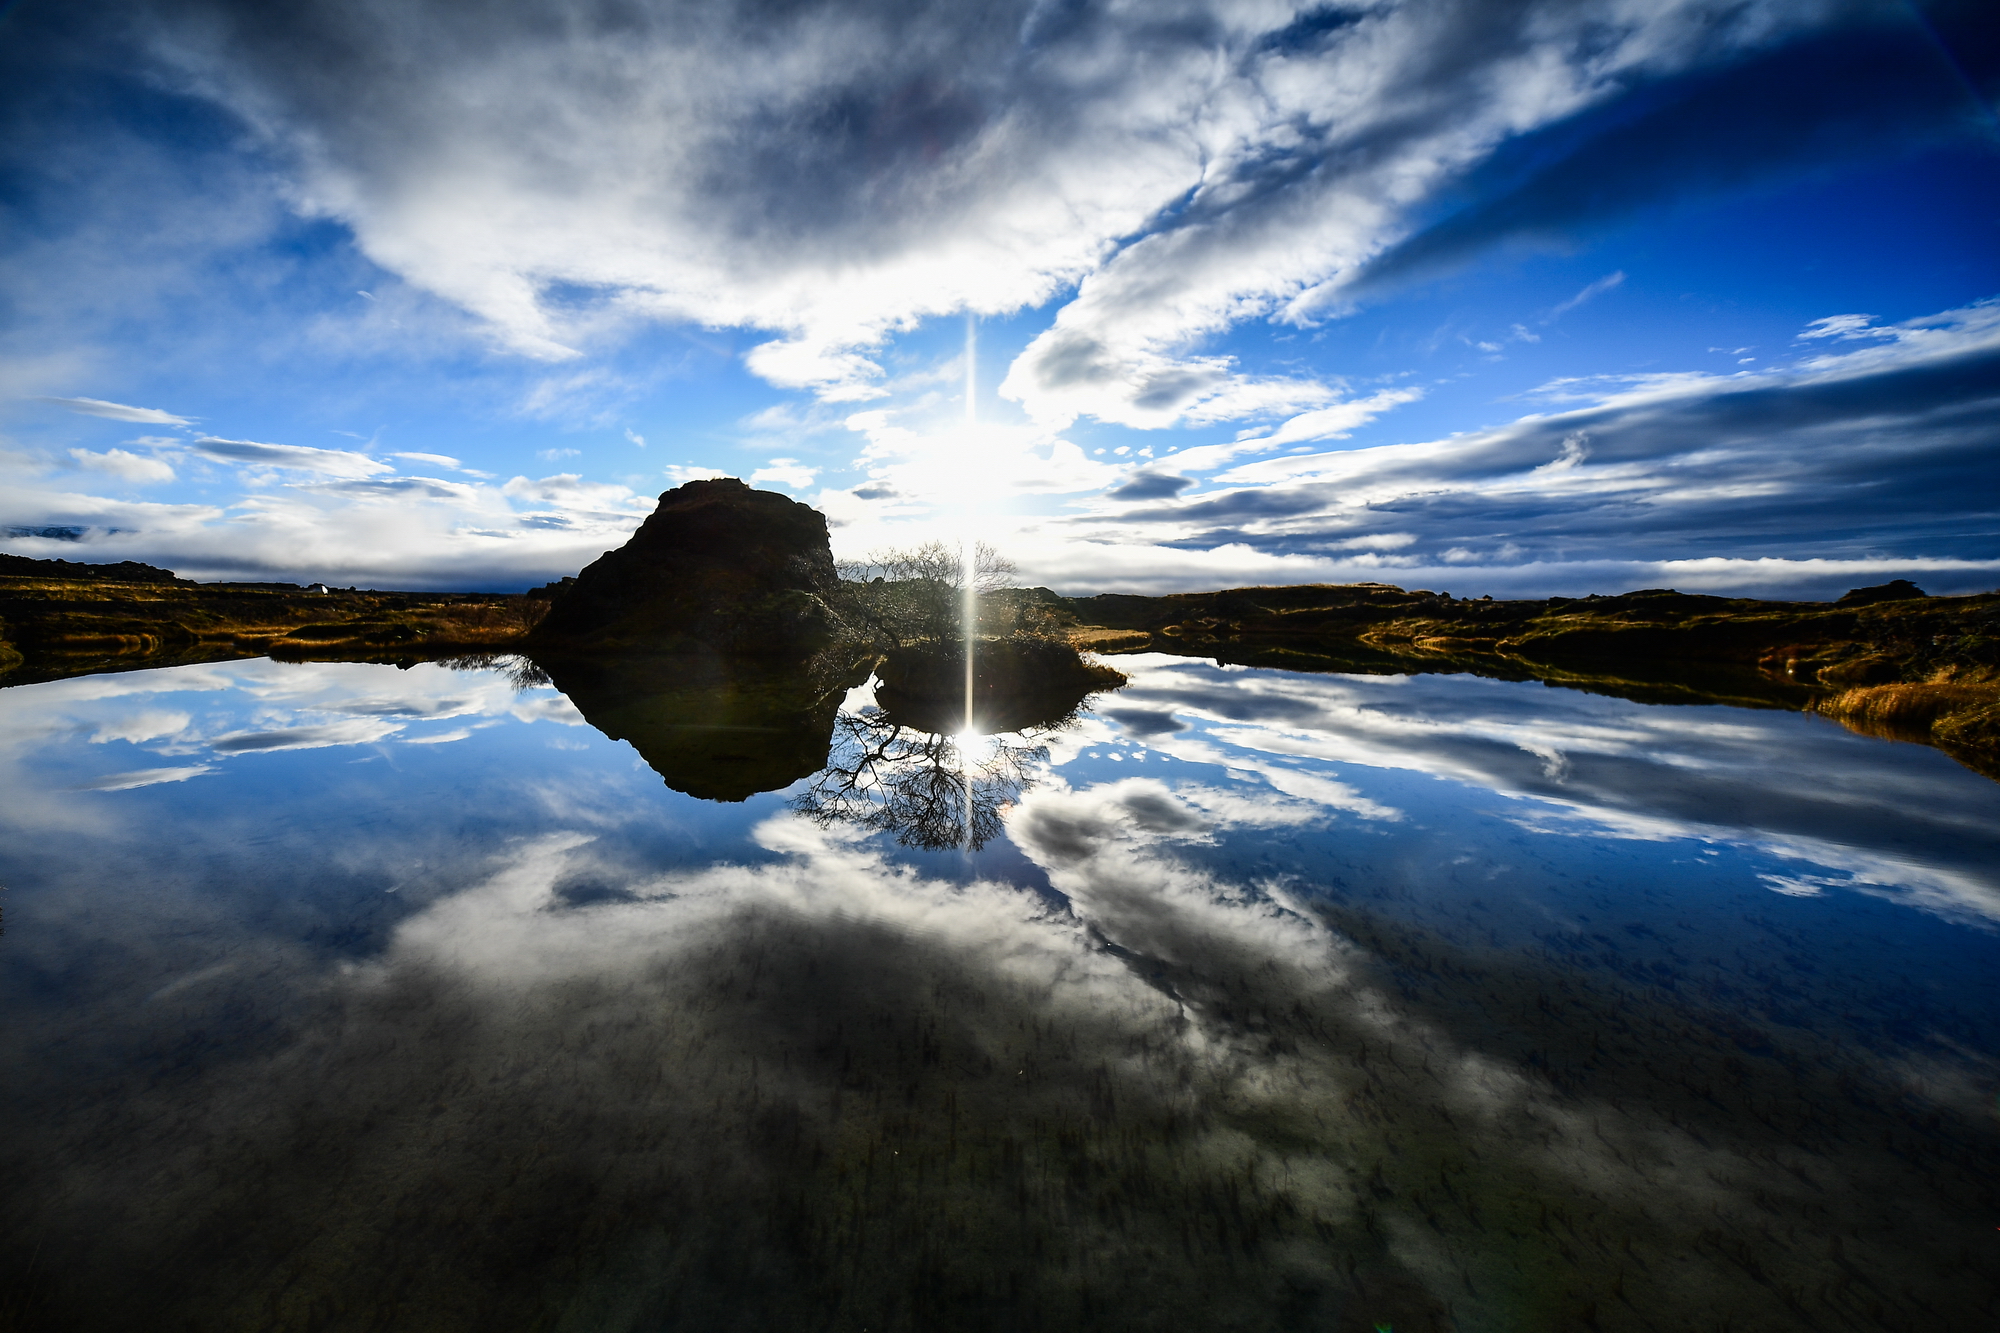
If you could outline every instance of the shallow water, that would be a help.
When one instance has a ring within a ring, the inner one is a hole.
[[[824,777],[730,803],[686,797],[551,686],[519,689],[504,671],[252,661],[76,679],[0,691],[0,1039],[5,1045],[0,1327],[198,1329],[1977,1329],[2000,1315],[2000,787],[1930,749],[1857,736],[1808,714],[1640,704],[1526,682],[1292,674],[1144,655],[1117,659],[1134,680],[1059,731],[970,744],[989,834],[973,854],[949,846],[964,806],[924,807],[955,756],[898,752],[917,804],[827,803]],[[836,761],[875,740],[866,689],[849,694]]]

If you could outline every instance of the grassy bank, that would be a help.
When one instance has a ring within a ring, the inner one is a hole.
[[[1808,708],[1872,734],[1940,744],[1981,771],[2000,772],[2000,594],[1928,598],[1903,587],[1857,591],[1838,602],[1778,602],[1644,590],[1616,596],[1505,601],[1459,599],[1380,584],[1255,588],[1153,597],[1114,595],[1056,600],[1075,619],[1077,640],[1101,652],[1165,651],[1251,664],[1371,673],[1462,671],[1514,679],[1534,679],[1647,701]]]
[[[200,584],[179,580],[62,577],[0,573],[0,684],[19,684],[91,673],[269,655],[285,659],[410,661],[511,647],[545,614],[548,602],[516,595],[340,590],[316,592],[290,584]]]
[[[1858,591],[1837,602],[1779,602],[1645,590],[1614,596],[1497,601],[1370,584],[1252,588],[1152,597],[1119,594],[1067,599],[1042,590],[1011,590],[1006,607],[1067,622],[1074,645],[1097,653],[1163,651],[1255,666],[1375,674],[1459,672],[1561,685],[1653,703],[1709,703],[1815,711],[1869,734],[1939,745],[1975,769],[2000,776],[2000,594],[1929,598],[1904,585]],[[0,566],[0,684],[19,684],[80,674],[264,655],[287,659],[405,662],[518,648],[551,605],[536,595],[314,590],[287,584],[196,584],[143,565],[91,566],[13,559]]]

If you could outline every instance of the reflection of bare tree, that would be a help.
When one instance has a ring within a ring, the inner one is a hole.
[[[925,850],[979,849],[1001,831],[1000,814],[1033,782],[1032,767],[1049,756],[1044,737],[1075,725],[1076,711],[1037,727],[997,736],[955,737],[908,727],[873,706],[859,712],[843,712],[837,717],[829,762],[791,802],[792,808],[821,826],[850,822],[872,831],[892,832],[901,844]]]
[[[546,670],[532,659],[518,654],[490,652],[451,655],[437,660],[439,665],[452,670],[497,670],[520,692],[549,685],[552,681]]]

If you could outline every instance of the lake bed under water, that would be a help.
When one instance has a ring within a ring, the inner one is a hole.
[[[811,779],[735,802],[684,796],[556,689],[506,669],[253,661],[79,678],[0,691],[0,1039],[5,1045],[2,1328],[301,1329],[1977,1329],[2000,1315],[2000,786],[1931,749],[1861,736],[1805,713],[1643,703],[1474,675],[1316,676],[1143,654],[1116,659],[1132,680],[1056,730],[886,752],[919,780],[889,813]],[[954,847],[949,777],[964,756],[980,774],[978,850]],[[837,718],[835,764],[884,739],[865,686]]]

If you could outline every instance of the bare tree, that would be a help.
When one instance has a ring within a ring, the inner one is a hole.
[[[1002,596],[1016,573],[1016,565],[984,542],[975,543],[969,571],[962,550],[939,540],[917,546],[876,551],[864,560],[843,562],[836,567],[842,581],[840,611],[868,636],[891,648],[927,641],[939,642],[963,636],[968,585],[977,610],[978,632],[1006,634],[1015,628],[1011,602]]]

